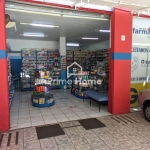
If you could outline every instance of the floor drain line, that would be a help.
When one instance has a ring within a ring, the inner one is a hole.
[[[12,133],[9,133],[7,144],[7,146],[10,146],[11,137]]]
[[[124,116],[131,120],[137,123],[139,123],[137,121],[127,116]]]
[[[2,134],[0,138],[0,148],[1,146],[4,134]]]
[[[121,117],[131,123],[133,123],[133,122],[123,116],[121,116]]]
[[[113,119],[119,123],[121,122],[115,118],[111,117]]]
[[[126,124],[129,124],[126,122],[122,119],[116,116],[116,118],[120,120]]]
[[[16,132],[16,136],[15,145],[19,144],[18,143],[19,132]]]

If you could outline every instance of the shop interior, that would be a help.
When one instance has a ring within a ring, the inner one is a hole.
[[[110,16],[108,15],[58,9],[29,6],[25,6],[23,11],[18,11],[17,7],[22,7],[20,6],[13,6],[11,7],[6,7],[6,12],[10,17],[10,23],[6,26],[7,30],[8,64],[9,92],[10,103],[11,129],[21,128],[55,123],[89,118],[110,115],[107,109],[108,100],[101,103],[99,112],[99,103],[95,100],[90,100],[88,96],[83,93],[87,90],[95,91],[103,96],[108,95],[109,61],[110,35]],[[62,82],[61,80],[66,80],[66,82]]]

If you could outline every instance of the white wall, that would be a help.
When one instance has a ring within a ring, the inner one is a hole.
[[[84,50],[96,50],[105,49],[109,49],[110,47],[110,40],[108,40],[106,41],[97,43],[89,45],[89,46],[82,47],[81,49]]]
[[[10,56],[21,56],[21,53],[10,53]]]
[[[11,39],[7,39],[7,41],[11,46],[12,51],[19,51],[23,48],[46,48],[55,49],[59,49],[59,42],[57,41],[47,41],[31,40],[27,40]]]

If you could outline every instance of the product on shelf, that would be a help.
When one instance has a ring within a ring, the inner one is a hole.
[[[51,94],[52,87],[50,83],[49,82],[48,77],[49,79],[49,71],[45,71],[45,72],[43,71],[35,70],[35,81],[34,90],[32,96],[32,105],[36,107],[49,107],[54,105],[54,101],[53,94]]]
[[[88,89],[92,89],[103,93],[108,92],[108,87],[109,61],[109,50],[105,49],[104,50],[90,51],[73,51],[73,60],[77,62],[77,63],[83,67],[83,72],[78,71],[79,75],[78,76],[74,76],[74,81],[71,89],[71,93],[77,97],[79,98],[83,98],[83,91]],[[74,66],[73,69],[73,73],[77,73],[77,70]],[[80,82],[76,82],[75,78],[76,78],[81,81]],[[93,83],[88,81],[92,80],[95,82]],[[88,70],[88,72],[85,72],[84,70]]]
[[[45,49],[22,49],[22,65],[21,80],[22,90],[33,90],[34,84],[34,80],[35,76],[34,71],[36,70],[38,71],[40,75],[37,75],[36,73],[36,77],[38,77],[46,79],[52,78],[53,79],[59,79],[60,77],[60,60],[60,55],[58,50],[49,49],[43,48]],[[55,88],[60,88],[60,85],[58,84],[52,84],[52,87]]]
[[[9,92],[9,104],[11,107],[12,100],[13,102],[14,92],[14,88],[12,83],[12,79],[11,68],[10,55],[9,51],[7,54],[8,70],[8,78]]]
[[[62,70],[66,70],[66,57],[64,55],[61,59],[61,68]]]

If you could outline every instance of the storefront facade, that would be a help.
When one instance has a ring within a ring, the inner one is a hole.
[[[119,8],[115,8],[113,12],[109,12],[111,16],[111,38],[110,59],[110,64],[109,66],[110,70],[109,81],[109,92],[108,111],[112,113],[113,114],[118,114],[129,113],[130,111],[130,89],[131,81],[130,83],[131,77],[131,61],[132,39],[132,19],[133,17],[130,11],[118,9]],[[1,66],[0,70],[1,76],[1,82],[0,87],[1,91],[0,93],[1,97],[0,106],[0,131],[4,131],[9,129],[10,125],[9,101],[8,92],[8,82],[7,67],[6,46],[6,40],[5,19],[5,3],[4,1],[0,1],[0,16],[1,20],[0,29],[1,33],[0,52],[0,58]],[[100,12],[96,10],[87,9],[84,9],[84,11],[88,11],[98,13]]]

